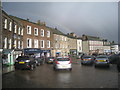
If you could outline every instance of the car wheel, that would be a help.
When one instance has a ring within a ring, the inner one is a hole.
[[[19,68],[15,67],[15,71],[16,70]]]
[[[57,71],[59,70],[54,67],[54,70]]]
[[[95,65],[94,67],[96,68],[98,66]]]
[[[81,65],[84,65],[82,62]]]
[[[72,68],[70,68],[69,71],[72,71]]]
[[[108,69],[110,66],[111,65],[107,65]]]
[[[40,66],[40,63],[36,64],[39,66]]]
[[[34,65],[31,65],[30,68],[30,70],[33,70],[34,69]]]
[[[35,69],[37,65],[37,64],[35,62],[34,67]]]

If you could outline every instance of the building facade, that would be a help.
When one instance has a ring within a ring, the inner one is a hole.
[[[68,42],[68,37],[64,35],[54,34],[53,33],[54,38],[53,47],[53,53],[52,51],[54,57],[55,56],[64,56],[68,55],[69,51],[68,44],[67,40]]]
[[[4,59],[2,59],[4,64],[13,65],[14,63],[14,59],[15,59],[20,55],[22,54],[22,47],[21,49],[22,45],[22,41],[23,39],[21,33],[22,28],[23,28],[21,23],[15,20],[11,17],[4,11],[2,11],[2,43],[3,53],[2,57]],[[20,33],[20,34],[18,33],[19,31]],[[17,37],[14,37],[15,36]]]
[[[17,18],[21,23],[22,21],[23,27],[24,25],[23,32],[23,49],[25,50],[24,54],[28,54],[31,55],[29,54],[33,55],[32,54],[39,57],[42,56],[44,56],[49,57],[51,54],[51,50],[52,44],[51,46],[52,42],[51,44],[52,36],[51,38],[52,34],[48,28],[47,29],[45,23],[38,22],[36,23],[32,22],[28,20],[20,19],[22,18],[14,17]],[[29,47],[29,51],[28,49]]]
[[[69,54],[76,55],[77,53],[77,39],[73,37],[69,37],[68,35],[68,44]]]
[[[82,39],[81,38],[77,38],[77,55],[78,55],[83,52],[82,49],[83,45],[82,47]]]
[[[104,54],[110,54],[111,52],[111,43],[106,40],[103,40],[103,44]]]
[[[82,36],[83,42],[83,52],[89,54],[97,53],[98,54],[103,54],[104,53],[103,46],[103,40],[101,38],[92,36],[84,35]]]
[[[111,47],[111,52],[117,54],[120,52],[119,49],[119,45],[117,44],[112,44]]]

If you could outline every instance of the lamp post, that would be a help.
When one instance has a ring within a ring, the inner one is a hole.
[[[3,46],[2,39],[2,4],[1,0],[0,1],[0,45],[1,43],[0,48],[0,57],[2,57],[2,49],[3,51],[2,46]],[[2,60],[2,59],[1,58],[1,60]]]
[[[2,4],[1,0],[0,1],[0,45],[1,43],[0,48],[0,59],[1,57],[0,62],[0,89],[2,89],[2,73],[1,75],[2,69],[2,49],[3,51],[2,46],[3,46],[2,39]]]

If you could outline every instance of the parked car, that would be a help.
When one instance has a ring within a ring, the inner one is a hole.
[[[93,64],[95,59],[93,56],[83,56],[81,60],[81,64],[83,65],[84,64]]]
[[[53,63],[53,62],[55,59],[55,57],[47,57],[46,59],[46,63],[49,63],[47,64],[52,63]]]
[[[36,58],[35,58],[37,66],[39,66],[45,63],[45,61],[44,57],[38,57]]]
[[[70,58],[64,57],[58,57],[54,60],[53,65],[54,70],[67,69],[71,71],[72,69],[72,62]]]
[[[118,55],[117,64],[117,69],[119,73],[120,71],[120,52]]]
[[[100,66],[105,66],[109,67],[110,65],[109,61],[109,57],[106,55],[101,55],[97,56],[94,63],[95,65],[95,67]]]
[[[111,64],[117,64],[117,62],[119,59],[119,54],[113,54],[115,55],[110,55],[109,58]]]
[[[80,53],[82,54],[77,55],[77,59],[82,59],[83,56],[87,54],[83,53]]]
[[[36,62],[33,57],[27,56],[19,56],[16,60],[14,65],[15,67],[15,69],[28,69],[33,70],[36,66]]]

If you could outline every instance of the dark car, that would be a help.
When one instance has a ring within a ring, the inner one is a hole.
[[[109,57],[111,65],[112,64],[117,64],[117,62],[119,59],[119,54],[113,54],[115,55],[110,55]]]
[[[46,63],[49,63],[47,64],[52,63],[53,63],[53,62],[55,59],[55,57],[50,57],[46,58]]]
[[[36,58],[35,58],[37,66],[44,64],[45,60],[45,58],[43,57],[38,57]]]
[[[28,69],[33,70],[36,66],[36,62],[33,57],[27,56],[19,56],[16,60],[14,65],[15,67],[15,69]]]
[[[81,60],[81,64],[83,65],[84,64],[91,64],[91,66],[94,62],[95,58],[92,56],[83,56]]]
[[[120,71],[120,53],[118,54],[117,63],[117,69],[119,73]]]

